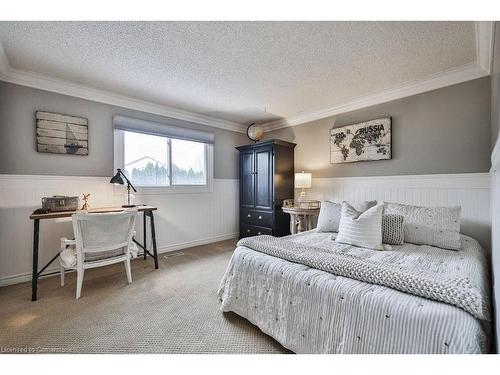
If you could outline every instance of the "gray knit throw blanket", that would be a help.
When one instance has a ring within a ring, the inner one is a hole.
[[[253,250],[292,262],[301,264],[340,276],[358,280],[364,282],[380,285],[418,296],[456,306],[466,311],[478,319],[489,321],[489,302],[479,289],[472,284],[468,278],[460,278],[455,274],[438,273],[430,271],[423,271],[407,265],[397,265],[383,262],[379,262],[339,252],[333,252],[320,248],[311,246],[272,236],[263,235],[254,237],[243,238],[238,242],[238,246],[244,246]]]

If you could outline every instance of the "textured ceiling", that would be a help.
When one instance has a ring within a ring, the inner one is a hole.
[[[347,101],[476,61],[474,22],[0,22],[0,39],[10,65],[16,69],[25,70],[148,101],[242,123],[255,120],[274,120],[341,104]]]

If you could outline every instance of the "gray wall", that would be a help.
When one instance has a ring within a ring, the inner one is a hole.
[[[295,169],[312,172],[314,177],[336,177],[454,173],[479,172],[488,172],[490,164],[490,77],[480,79],[351,112],[337,116],[274,131],[267,134],[267,139],[276,138],[297,143],[295,150]],[[392,144],[393,160],[337,164],[329,164],[329,130],[333,127],[338,127],[384,116],[392,116]]]
[[[113,172],[113,137],[112,116],[118,114],[148,120],[168,122],[173,124],[205,130],[215,133],[214,164],[214,178],[238,178],[237,152],[233,147],[246,143],[248,138],[243,134],[202,125],[197,125],[150,114],[40,90],[12,84],[0,81],[0,174],[30,174],[86,176],[111,176]],[[36,149],[35,110],[55,112],[89,118],[89,156],[82,156],[38,153]]]

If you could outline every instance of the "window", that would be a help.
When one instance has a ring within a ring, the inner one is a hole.
[[[206,171],[205,144],[197,142],[174,139],[171,140],[172,170],[172,185],[206,185]]]
[[[169,138],[126,131],[124,133],[124,172],[134,185],[139,186],[169,186],[169,163],[168,159],[169,153]]]
[[[171,191],[172,192],[206,191],[211,189],[211,183],[213,167],[213,144],[207,143],[202,137],[202,142],[189,139],[182,139],[169,136],[168,130],[182,131],[175,127],[166,127],[145,131],[144,126],[152,127],[148,123],[136,128],[128,123],[124,126],[118,126],[115,120],[115,168],[121,168],[134,185],[143,193],[150,191],[154,193]],[[179,134],[171,131],[174,136]],[[196,138],[197,134],[189,138]]]

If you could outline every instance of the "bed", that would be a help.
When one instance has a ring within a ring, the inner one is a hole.
[[[321,233],[314,230],[278,239],[268,236],[260,236],[241,240],[233,254],[218,291],[222,311],[231,311],[245,318],[293,352],[300,353],[484,353],[490,352],[490,294],[486,255],[476,239],[460,234],[461,251],[450,251],[431,246],[405,243],[388,251],[370,250],[334,242],[335,233]],[[330,269],[323,263],[313,263],[302,253],[304,249],[340,258],[375,264],[389,263],[395,273],[411,269],[408,277],[394,287],[394,275],[386,272],[368,282],[348,268]],[[444,279],[452,284],[444,284],[439,293],[435,291],[422,293],[416,286],[424,275],[424,289],[436,280]],[[462,287],[456,288],[455,281],[466,284],[466,295]],[[267,251],[270,242],[275,252]]]

